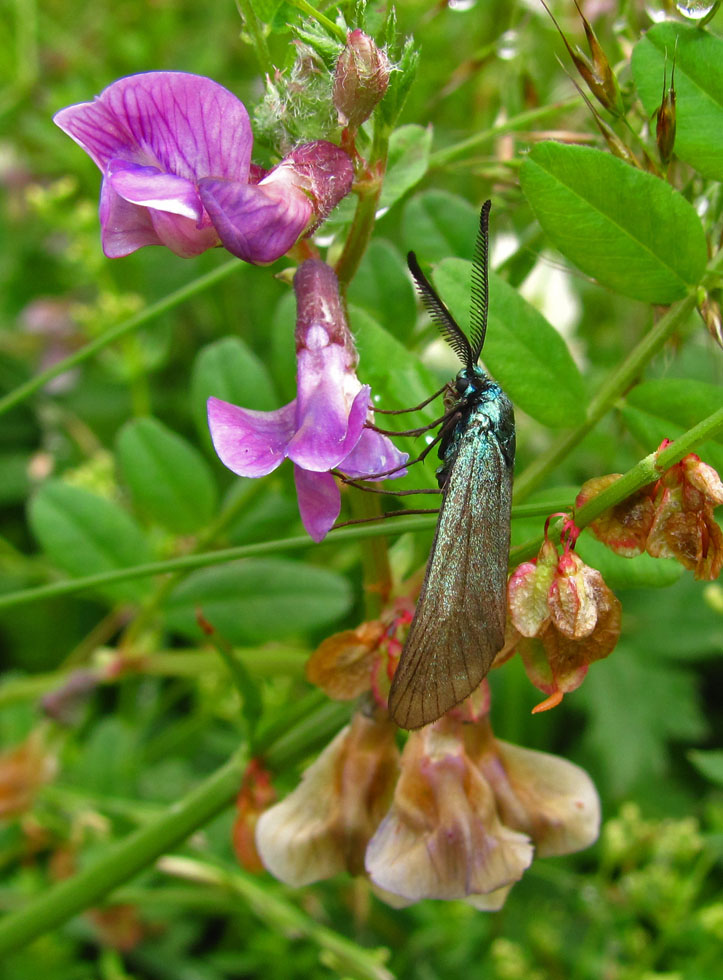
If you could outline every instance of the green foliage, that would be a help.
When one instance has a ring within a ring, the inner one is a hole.
[[[515,403],[534,418],[550,427],[567,427],[582,422],[585,416],[585,397],[582,378],[562,338],[538,311],[500,278],[492,273],[489,287],[496,300],[488,318],[489,342],[485,339],[484,360],[493,376],[498,379]],[[459,323],[467,327],[469,320],[469,287],[471,264],[462,260],[448,259],[441,263],[435,274],[435,282]]]
[[[675,154],[696,169],[701,175],[717,180],[723,180],[723,39],[689,25],[665,22],[654,25],[636,45],[632,57],[632,68],[636,86],[647,112],[651,115],[659,105],[664,71],[672,72],[673,59],[675,63],[676,113]]]
[[[537,145],[523,163],[520,176],[522,188],[537,218],[551,240],[570,261],[603,284],[626,296],[652,303],[670,303],[685,295],[686,288],[698,282],[705,268],[706,248],[703,229],[693,207],[672,188],[650,174],[646,174],[599,150],[545,142]],[[609,193],[609,187],[615,187],[615,195]]]
[[[576,761],[590,773],[601,795],[604,828],[595,848],[567,858],[536,859],[497,914],[482,913],[462,902],[426,902],[395,909],[346,874],[299,891],[240,869],[231,845],[233,807],[252,757],[266,766],[281,798],[359,705],[331,701],[305,681],[305,660],[323,639],[380,615],[388,559],[395,585],[423,569],[435,518],[405,518],[330,535],[320,547],[302,535],[291,463],[258,480],[236,478],[216,458],[208,433],[205,404],[211,395],[256,411],[273,411],[296,395],[294,265],[312,251],[349,272],[345,298],[359,356],[358,375],[381,409],[419,406],[458,368],[416,299],[403,257],[412,248],[461,325],[468,324],[470,271],[481,202],[492,198],[489,326],[482,361],[516,403],[518,446],[513,544],[537,552],[546,519],[593,477],[630,471],[666,440],[684,439],[705,423],[691,450],[723,472],[722,353],[694,311],[703,295],[720,299],[723,153],[723,13],[702,28],[676,15],[655,23],[647,5],[621,3],[587,14],[622,87],[625,115],[605,122],[645,169],[616,158],[555,59],[566,52],[543,7],[495,0],[468,5],[329,3],[241,0],[236,5],[129,1],[90,9],[73,2],[18,0],[2,23],[0,179],[0,632],[4,672],[0,685],[0,980],[181,980],[483,977],[496,980],[723,980],[721,687],[723,591],[670,560],[619,557],[585,530],[576,549],[617,594],[623,609],[621,641],[552,712],[530,714],[541,698],[515,656],[491,677],[496,734]],[[386,95],[356,136],[356,187],[312,238],[269,269],[245,266],[216,250],[186,261],[159,247],[109,262],[98,245],[98,169],[50,121],[54,110],[91,98],[117,77],[160,68],[209,74],[243,99],[254,121],[253,161],[267,168],[299,141],[343,138],[331,97],[333,68],[348,29],[371,33],[392,65]],[[654,117],[675,62],[676,138],[672,162],[659,166]],[[343,488],[341,520],[363,519],[379,508],[430,506],[431,497],[374,498]],[[443,413],[440,399],[417,411],[375,418],[393,432],[426,426]],[[393,487],[406,490],[435,488],[435,450]],[[86,577],[157,561],[157,574],[99,586]],[[585,42],[572,4],[549,3],[571,44]],[[395,439],[414,458],[433,433]],[[39,752],[23,767],[12,754],[27,738]],[[326,818],[329,800],[309,822]]]
[[[184,534],[194,532],[209,523],[215,512],[217,501],[217,491],[210,468],[200,453],[193,446],[155,419],[143,418],[130,421],[119,432],[116,447],[121,474],[130,491],[133,502],[141,513],[175,533]]]
[[[49,558],[59,567],[73,575],[85,575],[129,567],[150,559],[150,551],[143,533],[136,521],[119,504],[80,487],[56,479],[44,483],[30,501],[28,516],[33,533]],[[143,593],[143,586],[135,581],[107,587],[106,592],[113,597],[136,599]]]

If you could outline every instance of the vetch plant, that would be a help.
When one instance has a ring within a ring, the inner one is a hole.
[[[318,225],[351,188],[352,166],[342,150],[322,140],[296,149],[269,173],[251,163],[253,136],[246,108],[233,94],[211,79],[179,72],[150,72],[121,79],[108,87],[92,102],[71,106],[55,114],[54,121],[90,155],[103,174],[99,212],[104,253],[111,258],[124,256],[146,245],[165,245],[181,257],[191,257],[220,244],[238,257],[257,264],[269,264],[284,254],[308,228]]]
[[[130,0],[127,11],[72,12],[77,44],[56,45],[52,9],[21,34],[4,112],[12,122],[0,178],[6,191],[3,323],[32,308],[66,310],[62,352],[45,359],[41,336],[10,328],[3,337],[0,531],[0,631],[10,670],[0,685],[0,732],[9,747],[3,756],[5,915],[0,921],[0,960],[10,980],[71,975],[79,962],[100,976],[218,975],[400,978],[478,971],[494,980],[541,974],[622,980],[719,973],[720,906],[714,841],[723,823],[716,794],[723,772],[714,740],[723,564],[720,337],[723,49],[718,22],[633,5],[550,2],[516,16],[502,0],[419,11],[242,2],[243,34],[229,10],[147,9]],[[404,257],[410,250],[427,305],[480,385],[497,384],[514,406],[518,449],[483,399],[471,403],[417,298]],[[459,446],[472,414],[478,440],[454,478],[455,516],[435,550],[456,575],[423,585],[436,517],[415,493],[449,493],[450,446]],[[527,273],[550,262],[563,269],[578,312],[559,330],[528,299]],[[409,733],[395,725],[394,684],[446,677],[453,696]],[[101,169],[100,232],[106,263],[97,242],[95,187],[74,176],[76,150],[48,121],[53,108],[103,89],[98,97],[57,111],[55,121]],[[561,37],[597,107],[593,118],[556,62]],[[482,202],[493,201],[491,269],[473,244]],[[446,623],[420,667],[408,636],[436,621]],[[495,566],[495,589],[461,558]],[[470,293],[489,314],[483,349],[477,310]],[[147,69],[170,65],[208,71],[210,76]]]

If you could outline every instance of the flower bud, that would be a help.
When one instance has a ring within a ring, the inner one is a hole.
[[[707,292],[697,308],[709,333],[719,346],[723,348],[723,321],[720,303],[712,296]]]
[[[615,75],[603,50],[591,26],[583,14],[576,0],[575,4],[582,20],[592,60],[582,52],[578,46],[572,47],[544,0],[543,4],[559,33],[579,73],[593,94],[605,109],[617,116],[622,114],[623,108],[620,90]]]
[[[673,61],[670,86],[666,92],[666,82],[667,66],[664,72],[662,100],[660,106],[655,110],[656,124],[656,140],[661,161],[665,166],[669,163],[672,156],[676,132],[676,95],[674,81],[675,62]]]
[[[357,29],[348,34],[347,43],[338,60],[336,67],[333,86],[333,102],[339,114],[340,124],[356,129],[370,116],[373,110],[383,97],[388,87],[390,70],[389,62],[384,51],[379,49],[369,36]]]

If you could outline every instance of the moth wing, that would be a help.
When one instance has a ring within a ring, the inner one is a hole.
[[[415,729],[434,721],[465,698],[481,683],[504,642],[512,471],[494,433],[466,432],[446,484],[442,507],[415,615],[390,689],[389,702],[390,717],[402,728]]]

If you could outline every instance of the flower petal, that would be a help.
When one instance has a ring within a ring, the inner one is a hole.
[[[114,191],[109,181],[104,178],[101,188],[99,215],[101,226],[101,242],[105,255],[110,258],[123,257],[146,245],[163,245],[162,241],[155,229],[148,209],[127,202]]]
[[[342,851],[329,832],[330,813],[335,792],[335,776],[351,727],[346,725],[303,774],[301,782],[291,794],[261,815],[256,826],[256,847],[265,867],[279,880],[297,888],[332,876],[346,869]]]
[[[387,436],[368,428],[364,428],[358,442],[352,450],[339,464],[339,468],[348,476],[358,478],[362,477],[367,479],[375,474],[389,473],[385,478],[391,479],[405,476],[407,471],[403,464],[408,460],[410,454],[399,451]],[[396,472],[387,473],[390,469]]]
[[[328,374],[310,393],[302,380],[309,362],[317,358],[316,352],[301,351],[298,356],[297,430],[289,445],[288,456],[297,464],[305,469],[322,472],[335,467],[350,453],[361,437],[366,419],[371,389],[367,385],[360,388],[350,407],[341,384],[341,373],[334,365],[343,355],[339,345],[330,345],[322,356],[329,369]]]
[[[339,515],[341,508],[341,495],[335,479],[330,473],[312,472],[295,465],[294,475],[300,514],[305,529],[312,539],[317,542],[321,541],[332,527]]]
[[[504,826],[498,818],[492,790],[468,757],[460,740],[428,726],[410,734],[402,756],[402,773],[397,784],[391,809],[370,841],[366,856],[366,868],[374,883],[385,890],[412,900],[429,898],[454,899],[493,892],[518,880],[532,860],[532,847],[527,837]]]
[[[286,253],[295,243],[306,228],[312,213],[312,202],[301,192],[294,190],[287,193],[277,193],[258,185],[209,178],[199,182],[199,194],[225,248],[234,255],[248,262],[259,264],[271,263]]]
[[[275,411],[265,412],[244,409],[211,396],[208,401],[208,423],[214,447],[222,462],[231,470],[241,476],[258,477],[266,475],[278,467],[285,457],[287,444],[294,430],[295,401]]]
[[[163,244],[180,257],[188,258],[197,256],[210,248],[216,247],[219,243],[219,239],[215,229],[210,223],[200,226],[195,220],[179,215],[160,210],[149,208],[148,213],[155,231]]]
[[[199,221],[203,214],[203,206],[194,184],[187,179],[167,173],[162,173],[157,167],[145,167],[115,158],[108,163],[107,176],[113,189],[123,198],[130,203],[158,209]]]
[[[345,727],[304,773],[300,784],[286,799],[261,815],[257,823],[256,844],[264,864],[279,880],[298,886],[328,877],[345,869],[355,874],[362,871],[364,851],[387,806],[398,771],[398,752],[395,741],[395,725],[356,714],[349,726]]]
[[[493,787],[500,816],[507,826],[529,834],[535,843],[537,856],[558,856],[578,851],[590,846],[598,837],[600,822],[600,801],[592,780],[584,770],[568,761],[553,755],[521,747],[495,739],[506,779],[496,778],[488,768],[483,767],[483,771]]]
[[[350,158],[341,148],[327,141],[319,140],[299,146],[288,154],[262,181],[261,186],[278,189],[299,188],[313,199],[314,227],[321,223],[339,202],[351,189],[354,177],[353,167]]]
[[[103,173],[109,160],[121,152],[132,149],[129,133],[98,96],[95,101],[72,105],[57,112],[53,117],[53,122],[87,152]]]
[[[161,170],[192,180],[208,176],[245,180],[248,175],[253,137],[247,112],[240,100],[224,87],[206,77],[180,72],[150,72],[124,77],[108,86],[94,102],[69,107],[56,114],[54,121],[89,153],[102,170],[114,155],[141,164],[159,166]]]

